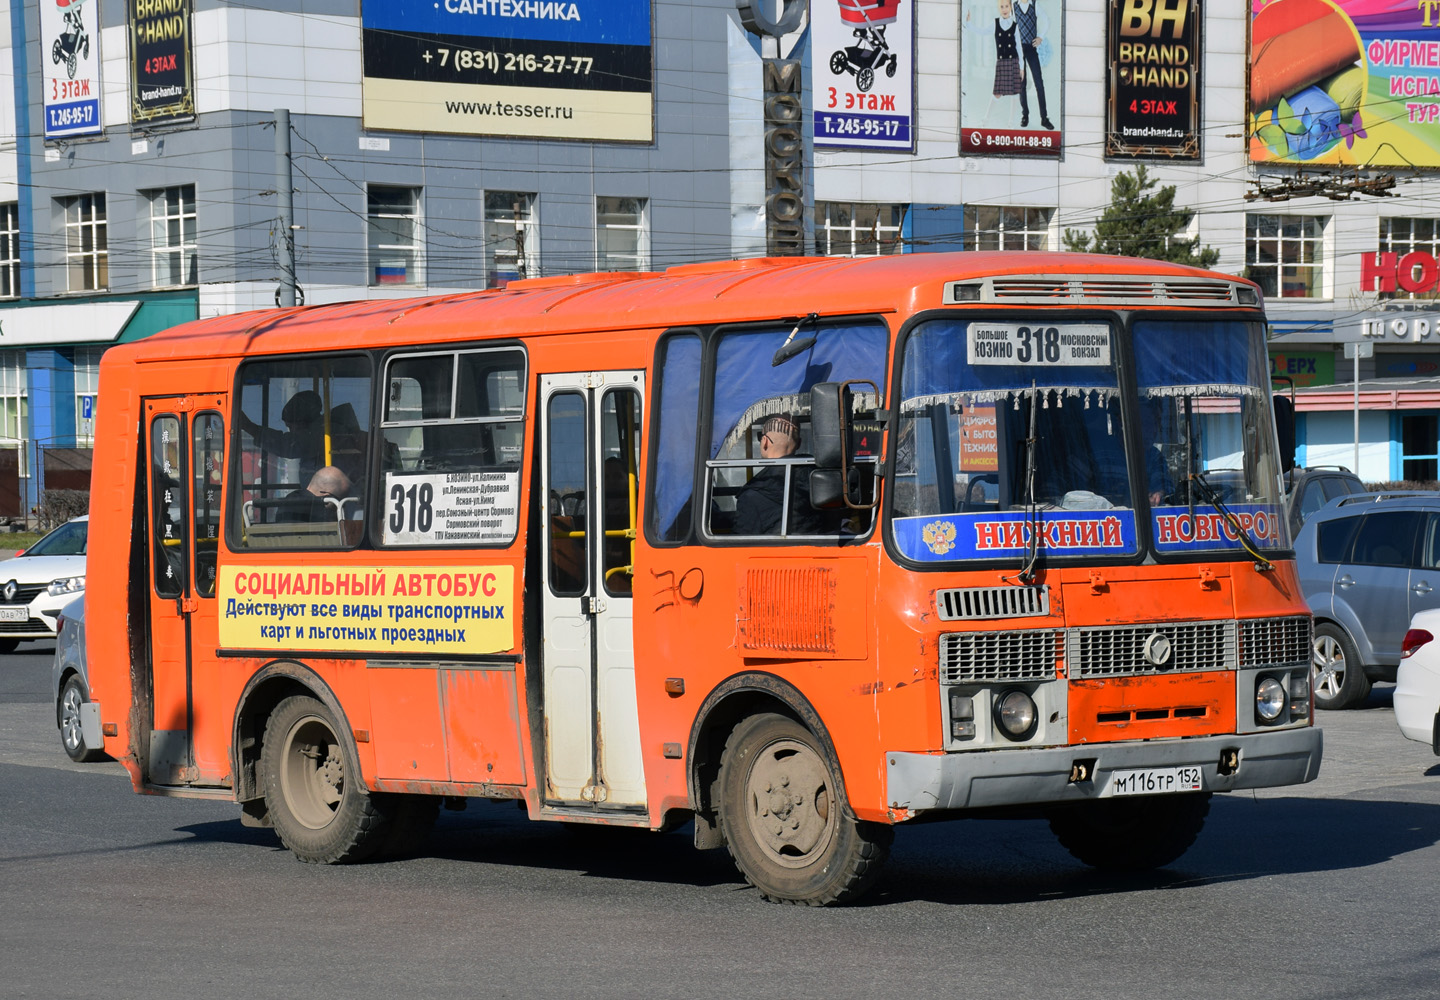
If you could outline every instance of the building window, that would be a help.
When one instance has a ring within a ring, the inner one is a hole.
[[[0,449],[18,449],[19,477],[29,477],[29,447],[28,382],[26,364],[26,352],[22,350],[0,350]]]
[[[20,292],[19,280],[20,274],[19,227],[18,203],[13,202],[0,205],[0,297],[7,298],[19,297]]]
[[[485,278],[487,288],[503,288],[511,281],[540,275],[537,227],[535,223],[536,194],[489,190],[484,197]]]
[[[648,203],[646,199],[601,196],[596,198],[597,271],[644,271],[649,265]]]
[[[1379,252],[1384,253],[1394,253],[1398,259],[1412,252],[1420,251],[1440,260],[1440,220],[1417,218],[1383,218],[1379,219]],[[1421,292],[1408,292],[1397,286],[1395,292],[1381,292],[1377,297],[1381,299],[1432,299],[1436,297],[1436,288]]]
[[[1274,298],[1324,298],[1324,238],[1326,221],[1325,217],[1246,214],[1246,277],[1258,283],[1266,296]]]
[[[71,292],[100,290],[108,287],[108,240],[106,218],[106,201],[104,193],[92,193],[61,199],[65,218],[66,242],[67,288]]]
[[[966,250],[994,251],[999,250],[1049,250],[1051,224],[1055,210],[1050,208],[967,206],[963,210],[962,248]]]
[[[77,448],[89,448],[94,446],[94,431],[96,408],[98,400],[98,378],[100,358],[105,348],[100,347],[79,347],[74,349],[73,362]]]
[[[150,205],[152,280],[155,287],[194,285],[198,283],[197,266],[195,186],[183,185],[143,193]]]
[[[368,234],[370,286],[423,284],[422,226],[420,212],[420,189],[416,188],[371,185],[368,190]]]
[[[1414,482],[1433,482],[1440,477],[1440,417],[1434,414],[1404,414],[1400,417],[1401,431],[1401,479]]]
[[[815,206],[815,237],[817,254],[824,256],[873,256],[903,253],[902,226],[907,206],[840,202],[817,202]]]

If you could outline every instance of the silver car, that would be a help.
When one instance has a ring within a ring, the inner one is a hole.
[[[59,614],[59,630],[52,672],[52,688],[55,699],[57,724],[65,752],[76,762],[89,762],[106,758],[98,705],[91,700],[85,656],[84,597],[69,603]]]
[[[1374,680],[1394,681],[1401,656],[1401,645],[1413,614],[1440,606],[1440,492],[1397,494],[1357,494],[1336,499],[1307,519],[1296,540],[1296,560],[1302,593],[1314,614],[1313,687],[1317,707],[1328,709],[1348,708],[1365,700]]]

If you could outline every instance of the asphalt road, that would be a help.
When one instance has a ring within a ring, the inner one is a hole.
[[[1433,917],[1440,878],[1440,759],[1398,735],[1385,687],[1360,711],[1322,714],[1327,756],[1318,781],[1295,789],[1217,797],[1201,840],[1172,869],[1126,879],[1092,872],[1070,859],[1040,822],[970,820],[902,828],[879,888],[862,907],[814,910],[765,904],[740,880],[723,852],[694,852],[687,830],[662,836],[633,831],[577,833],[527,821],[515,807],[473,803],[464,813],[445,813],[424,855],[408,860],[335,869],[300,864],[266,831],[243,828],[233,804],[136,796],[118,764],[74,765],[60,749],[49,696],[49,646],[30,644],[0,662],[0,996],[105,998],[714,997],[822,997],[1209,998],[1213,997],[1412,998],[1440,996],[1440,936]]]

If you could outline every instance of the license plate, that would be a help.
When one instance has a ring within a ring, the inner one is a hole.
[[[1139,769],[1114,771],[1109,784],[1109,795],[1116,796],[1158,794],[1203,790],[1202,769],[1198,766],[1183,766],[1179,767]]]
[[[29,620],[29,611],[28,607],[0,607],[0,622],[25,622]]]

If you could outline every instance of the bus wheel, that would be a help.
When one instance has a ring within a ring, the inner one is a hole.
[[[266,805],[279,838],[301,861],[327,864],[360,861],[382,848],[388,830],[390,814],[365,790],[358,780],[358,766],[339,735],[340,729],[329,710],[315,698],[296,695],[282,700],[268,719],[261,757]]]
[[[827,905],[854,900],[874,883],[887,856],[894,831],[888,826],[857,821],[839,794],[838,769],[811,732],[792,719],[774,714],[761,714],[742,721],[727,739],[720,768],[720,817],[730,853],[742,874],[769,901],[810,905]]]
[[[1203,826],[1209,810],[1211,794],[1207,792],[1172,795],[1101,799],[1055,809],[1049,815],[1050,829],[1073,857],[1090,866],[1111,871],[1138,871],[1164,867],[1179,858],[1192,845]]]

